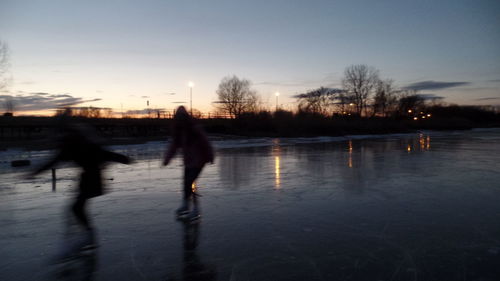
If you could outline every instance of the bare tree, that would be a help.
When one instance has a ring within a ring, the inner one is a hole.
[[[338,94],[337,100],[335,103],[337,106],[339,113],[343,115],[347,114],[351,115],[351,114],[355,113],[353,109],[354,105],[354,101],[352,96],[348,95],[343,89],[342,92]]]
[[[377,115],[387,117],[389,112],[395,110],[394,108],[397,104],[397,98],[396,94],[397,92],[393,85],[393,80],[388,79],[386,80],[379,80],[375,88],[375,95],[373,99],[373,116]]]
[[[406,90],[401,93],[398,104],[398,113],[402,116],[413,115],[424,109],[425,105],[425,99],[420,95],[415,92],[417,91],[411,90]]]
[[[232,118],[236,118],[245,112],[250,112],[256,110],[258,107],[258,103],[259,99],[255,91],[251,90],[251,81],[244,79],[240,79],[236,76],[232,76],[224,77],[219,85],[216,93],[218,97],[217,105],[217,109],[228,115]]]
[[[353,101],[357,114],[360,115],[364,112],[366,115],[367,106],[367,102],[377,83],[379,81],[378,74],[379,71],[373,67],[365,65],[351,65],[345,69],[344,76],[342,83],[347,97]]]
[[[306,93],[296,95],[295,97],[298,101],[298,107],[299,111],[327,115],[334,104],[335,100],[339,99],[339,95],[343,92],[341,89],[326,88],[323,87],[310,91]]]

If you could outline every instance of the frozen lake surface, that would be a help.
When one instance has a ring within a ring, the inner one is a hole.
[[[108,194],[91,200],[90,212],[98,231],[100,247],[95,253],[63,265],[49,264],[64,234],[65,207],[70,201],[78,172],[68,165],[57,170],[57,192],[53,192],[50,171],[31,181],[22,177],[29,168],[9,168],[10,160],[28,158],[38,165],[51,155],[48,151],[27,152],[14,150],[0,152],[0,280],[340,280],[500,280],[500,129],[480,129],[460,132],[424,132],[419,134],[299,139],[261,139],[217,141],[216,164],[206,166],[197,184],[201,197],[202,219],[198,224],[186,225],[175,220],[173,213],[181,201],[182,168],[180,158],[166,167],[159,167],[165,144],[161,142],[110,148],[137,159],[133,165],[109,164],[105,175]]]

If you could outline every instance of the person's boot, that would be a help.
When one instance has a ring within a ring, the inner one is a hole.
[[[198,208],[195,206],[191,212],[189,212],[186,218],[187,220],[194,221],[199,219],[200,217],[201,219],[201,215]]]
[[[176,210],[176,214],[177,216],[181,216],[185,215],[189,213],[189,208],[187,200],[184,200],[182,205]]]

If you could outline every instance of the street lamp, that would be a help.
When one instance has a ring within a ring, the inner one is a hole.
[[[188,85],[190,89],[190,112],[192,116],[192,89],[194,86],[194,84],[191,80],[188,84]]]
[[[277,92],[275,93],[276,99],[276,110],[274,111],[278,111],[278,98],[280,94],[281,93]]]

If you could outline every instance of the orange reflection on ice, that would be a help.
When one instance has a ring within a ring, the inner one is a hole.
[[[278,190],[279,189],[281,184],[280,175],[280,156],[275,156],[275,186]]]
[[[348,167],[351,168],[353,167],[352,156],[353,149],[352,142],[350,139],[348,143],[349,147],[349,154],[348,163]]]
[[[420,134],[419,136],[420,150],[425,150],[425,139],[423,134]]]

